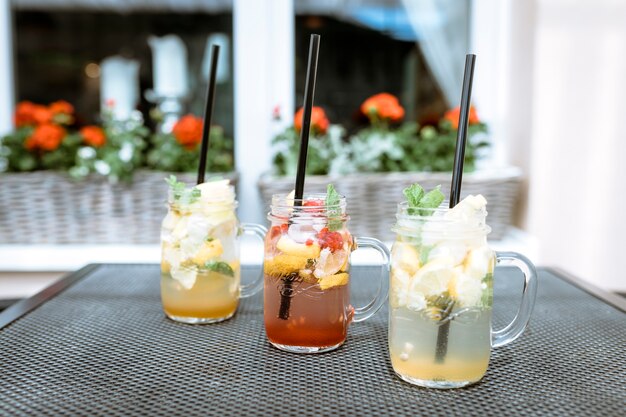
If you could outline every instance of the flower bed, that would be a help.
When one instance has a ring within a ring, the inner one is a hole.
[[[420,126],[414,122],[401,122],[406,113],[395,96],[383,92],[366,99],[359,110],[368,124],[348,136],[344,127],[330,124],[323,109],[314,106],[311,121],[311,136],[309,141],[306,184],[306,192],[324,192],[328,183],[333,183],[340,193],[346,196],[351,217],[350,229],[357,234],[373,236],[388,241],[393,239],[391,228],[395,220],[396,204],[404,200],[403,189],[416,182],[428,189],[441,185],[444,192],[449,190],[454,159],[459,116],[459,108],[447,111],[439,120]],[[512,222],[522,173],[516,168],[474,171],[477,161],[488,144],[484,139],[488,127],[479,120],[475,109],[471,106],[469,116],[468,138],[465,155],[462,197],[471,194],[482,194],[488,201],[488,223],[492,228],[491,239],[501,239]],[[274,148],[273,171],[259,179],[259,187],[265,201],[271,201],[272,194],[289,192],[293,189],[300,143],[302,111],[295,114],[294,124],[276,136],[273,141]]]

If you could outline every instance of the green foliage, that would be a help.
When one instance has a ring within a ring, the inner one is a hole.
[[[438,126],[425,126],[420,129],[416,123],[407,122],[395,128],[379,123],[365,128],[348,138],[344,138],[344,130],[338,126],[331,126],[329,133],[323,136],[312,136],[309,142],[307,175],[343,174],[357,172],[396,172],[413,171],[450,172],[453,167],[457,132],[448,121],[442,120]],[[289,128],[275,137],[273,141],[274,149],[274,172],[279,175],[294,176],[296,170],[300,139],[294,128]],[[467,172],[473,170],[481,148],[489,146],[483,139],[487,129],[485,124],[478,123],[469,126],[464,168]]]
[[[79,179],[83,178],[91,174],[95,174],[107,177],[110,182],[115,183],[119,181],[130,181],[135,170],[142,166],[144,162],[144,151],[147,145],[148,130],[140,119],[131,119],[123,121],[116,120],[106,115],[102,125],[106,138],[106,143],[100,147],[85,146],[79,149],[76,154],[75,165],[68,171],[72,177]]]
[[[345,153],[345,145],[342,138],[344,134],[344,129],[337,125],[331,125],[325,135],[314,135],[312,131],[309,140],[309,146],[307,154],[307,162],[306,173],[310,175],[322,175],[332,172],[342,172],[342,167],[347,156]],[[275,173],[279,175],[295,176],[296,174],[300,143],[300,135],[292,126],[276,136],[272,142],[274,150],[274,156],[273,161]]]
[[[173,134],[156,133],[151,138],[151,148],[147,155],[147,166],[153,169],[171,172],[197,172],[200,158],[200,143],[192,149],[187,149],[180,144],[175,138]],[[233,147],[233,139],[225,136],[222,128],[218,126],[212,126],[209,139],[209,149],[207,153],[207,170],[211,172],[227,172],[234,170]]]
[[[82,140],[78,134],[74,133],[67,133],[63,140],[57,149],[51,151],[37,150],[29,151],[25,146],[25,142],[33,133],[35,129],[32,125],[18,128],[13,132],[5,136],[0,139],[0,172],[27,172],[46,169],[57,170],[67,170],[74,164],[74,156]]]

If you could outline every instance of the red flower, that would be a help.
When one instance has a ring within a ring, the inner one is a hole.
[[[203,123],[202,119],[190,114],[183,117],[177,121],[173,128],[172,132],[177,141],[183,146],[188,149],[192,149],[200,143],[202,139]]]
[[[314,132],[314,134],[318,134],[322,135],[326,133],[330,123],[324,111],[321,107],[313,106],[311,113],[311,128]],[[304,108],[300,108],[296,113],[294,119],[294,126],[296,131],[300,132],[302,128],[304,112]]]
[[[70,115],[74,112],[74,108],[71,104],[66,101],[62,100],[61,100],[54,102],[49,105],[49,109],[52,113],[54,115],[61,114],[65,114]]]
[[[35,129],[31,136],[27,138],[24,145],[27,150],[35,150],[37,149],[47,151],[52,151],[58,148],[66,134],[66,130],[57,125],[51,124],[43,124],[35,128]]]
[[[53,114],[51,110],[45,106],[41,105],[35,105],[33,116],[34,119],[37,124],[47,124],[51,122],[53,117]]]
[[[84,126],[80,131],[81,136],[83,137],[83,141],[87,144],[94,147],[99,147],[103,146],[106,142],[106,136],[102,128],[95,126]]]
[[[445,113],[443,118],[451,123],[453,129],[458,129],[459,118],[460,114],[460,108],[458,106],[450,110]],[[474,106],[470,106],[469,113],[469,124],[471,125],[480,123],[476,110]]]
[[[29,101],[21,101],[16,107],[14,115],[14,122],[16,127],[20,127],[28,125],[35,125],[35,120],[34,115],[37,105]]]
[[[396,97],[387,93],[381,93],[370,97],[363,102],[361,106],[361,112],[367,116],[372,121],[379,119],[395,122],[402,120],[405,114],[406,113]]]

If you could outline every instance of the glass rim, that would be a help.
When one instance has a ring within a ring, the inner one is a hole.
[[[273,194],[270,205],[271,208],[287,208],[297,210],[303,210],[305,209],[310,210],[314,207],[327,209],[332,208],[345,208],[347,204],[346,199],[344,195],[339,195],[339,202],[335,204],[326,205],[326,193],[312,193],[304,194],[302,199],[288,198],[288,194],[280,193],[276,194]],[[310,200],[322,201],[324,204],[317,206],[305,206],[303,203]],[[296,205],[295,202],[300,202],[300,205]]]
[[[397,204],[397,210],[396,215],[398,216],[402,215],[403,218],[427,219],[432,220],[453,221],[453,220],[440,217],[432,217],[433,214],[438,213],[446,213],[453,209],[449,207],[449,200],[444,200],[438,207],[434,208],[420,208],[414,209],[424,213],[429,213],[424,215],[416,214],[409,214],[408,212],[410,208],[408,205],[408,201],[404,201]]]
[[[434,215],[438,213],[443,214],[450,212],[449,201],[445,200],[438,208],[419,208],[417,214],[410,214],[409,211],[408,201],[404,201],[397,204],[396,221],[391,230],[397,234],[413,234],[417,229],[423,234],[434,236],[443,234],[448,235],[452,234],[461,238],[477,234],[481,234],[488,235],[492,229],[486,222],[487,214],[486,210],[484,219],[480,219],[477,214],[476,219],[481,221],[476,224],[461,230],[419,230],[427,223],[443,226],[448,225],[452,227],[463,225],[464,221],[460,219]]]

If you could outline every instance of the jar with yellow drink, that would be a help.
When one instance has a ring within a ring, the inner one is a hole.
[[[162,253],[161,270],[161,295],[164,312],[172,320],[193,324],[212,323],[226,320],[234,315],[240,298],[251,296],[262,288],[262,274],[253,282],[244,286],[240,285],[239,237],[242,232],[254,234],[263,240],[266,230],[263,226],[257,225],[239,224],[235,211],[237,206],[234,190],[227,180],[210,181],[190,188],[170,176],[169,185],[168,212],[162,223],[161,236]]]
[[[438,207],[444,195],[432,201],[420,205],[416,200],[432,197],[432,192],[424,194],[420,187],[405,190],[409,201],[398,205],[397,222],[394,228],[397,238],[392,249],[390,296],[389,348],[392,366],[399,377],[412,384],[433,388],[457,388],[477,382],[484,376],[488,368],[491,348],[510,343],[523,332],[530,317],[536,292],[536,274],[533,264],[522,255],[511,252],[494,252],[487,243],[487,235],[490,230],[486,223],[486,200],[480,195],[467,197],[451,209]],[[522,270],[526,280],[521,306],[513,322],[501,331],[491,331],[494,270],[496,263],[510,263]]]

